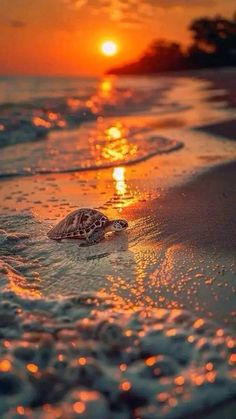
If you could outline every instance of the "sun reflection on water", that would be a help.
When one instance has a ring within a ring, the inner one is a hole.
[[[136,156],[138,152],[138,148],[137,144],[133,141],[131,141],[131,136],[127,127],[122,124],[118,122],[114,122],[113,124],[108,126],[104,124],[98,119],[96,129],[91,131],[88,141],[90,145],[92,154],[97,164],[101,163],[102,161],[106,161],[103,163],[124,162],[130,161]]]
[[[113,169],[113,173],[112,176],[116,183],[115,182],[116,191],[118,195],[125,195],[125,194],[127,191],[127,184],[125,180],[125,175],[126,169],[123,167],[116,167]]]
[[[9,268],[5,265],[3,265],[4,267],[5,273],[7,280],[9,289],[15,293],[17,295],[24,297],[36,298],[36,299],[41,297],[41,292],[39,288],[38,284],[31,285],[24,276],[19,275],[15,270]],[[34,278],[37,282],[39,280],[35,278]]]
[[[115,140],[121,139],[123,135],[122,130],[122,128],[118,125],[114,126],[112,126],[107,129],[106,131],[106,135],[108,139]]]
[[[131,142],[126,129],[119,124],[115,124],[105,129],[105,142],[104,146],[101,151],[102,157],[112,162],[115,161],[129,160],[133,156],[137,154],[137,145]]]
[[[99,95],[103,98],[109,98],[111,96],[113,89],[113,83],[111,78],[107,78],[107,79],[102,80],[99,86],[99,90],[98,91]]]
[[[36,116],[32,118],[32,121],[35,126],[38,127],[50,128],[51,127],[51,123],[42,118],[38,116]]]

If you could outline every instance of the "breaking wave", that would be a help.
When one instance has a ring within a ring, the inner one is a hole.
[[[149,129],[134,127],[127,127],[119,123],[115,123],[112,125],[102,122],[97,122],[94,128],[81,127],[81,129],[62,133],[59,136],[55,133],[51,135],[47,142],[28,143],[27,147],[23,144],[13,145],[14,151],[9,147],[2,149],[0,160],[1,169],[0,172],[0,177],[24,176],[36,174],[61,173],[100,169],[120,165],[127,165],[140,162],[149,158],[157,154],[167,153],[178,149],[183,146],[181,142],[157,135]]]

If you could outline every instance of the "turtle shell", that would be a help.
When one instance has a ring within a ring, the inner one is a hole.
[[[105,227],[110,220],[102,213],[96,210],[87,208],[83,208],[74,211],[69,214],[54,227],[48,232],[48,237],[55,240],[59,240],[68,238],[85,239],[89,238],[95,230]]]

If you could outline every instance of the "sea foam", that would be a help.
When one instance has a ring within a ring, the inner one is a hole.
[[[19,144],[2,149],[0,160],[1,169],[0,172],[0,177],[25,176],[36,174],[61,173],[77,172],[87,170],[93,170],[122,165],[127,165],[139,162],[158,154],[166,153],[177,150],[183,146],[182,142],[175,139],[161,136],[154,130],[150,128],[128,125],[118,122],[106,122],[99,120],[93,125],[88,127],[86,126],[70,131],[66,131],[58,135],[57,133],[51,134],[46,142],[33,142],[26,144]]]
[[[235,396],[236,392],[233,367],[235,343],[230,333],[211,322],[195,316],[184,310],[146,309],[135,307],[131,310],[122,310],[106,296],[95,294],[83,294],[54,299],[24,299],[9,291],[1,293],[0,303],[0,413],[2,418],[19,417],[32,418],[64,417],[69,418],[135,418],[178,418],[189,417],[194,413],[204,411]]]

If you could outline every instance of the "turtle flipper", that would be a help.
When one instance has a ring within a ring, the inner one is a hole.
[[[98,243],[103,239],[104,235],[104,231],[98,230],[95,230],[91,236],[86,238],[86,240],[82,245],[82,247],[85,247],[93,245]]]

